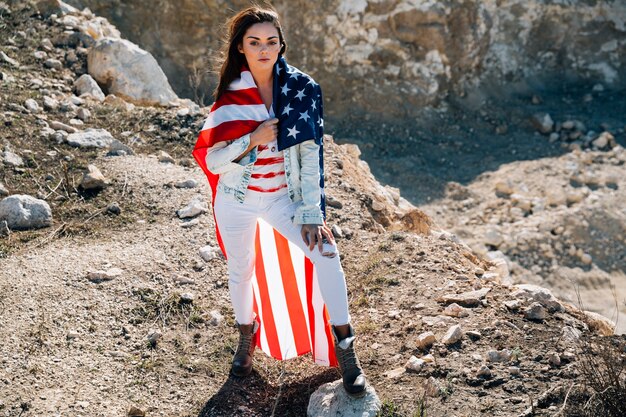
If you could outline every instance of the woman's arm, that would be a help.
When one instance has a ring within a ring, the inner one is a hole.
[[[311,224],[324,225],[324,220],[320,206],[321,200],[319,158],[319,147],[314,140],[308,140],[299,144],[300,166],[300,176],[303,204],[298,207],[295,212],[294,223],[299,224]]]

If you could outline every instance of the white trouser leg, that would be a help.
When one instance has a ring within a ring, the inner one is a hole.
[[[226,252],[229,276],[229,289],[236,320],[240,324],[250,324],[254,320],[253,305],[253,293],[252,278],[254,267],[254,241],[259,208],[253,204],[240,204],[230,197],[218,192],[214,204],[214,211]]]
[[[286,194],[276,199],[268,199],[266,204],[262,206],[261,217],[265,220],[287,239],[303,250],[316,267],[319,285],[322,296],[329,312],[330,320],[333,325],[342,325],[351,322],[348,308],[347,291],[345,276],[341,264],[339,254],[332,258],[322,256],[317,246],[311,252],[301,237],[301,225],[296,225],[292,222],[292,218],[299,203],[292,203]]]

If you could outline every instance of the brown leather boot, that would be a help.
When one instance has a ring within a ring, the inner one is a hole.
[[[238,347],[233,359],[231,372],[234,376],[241,377],[249,375],[252,370],[252,356],[255,348],[258,324],[255,320],[253,323],[245,325],[236,323],[236,327],[238,328],[240,337]]]
[[[349,336],[341,340],[339,340],[335,330],[335,326],[331,326],[335,344],[335,351],[342,375],[344,389],[351,397],[361,397],[365,395],[366,391],[366,379],[359,362],[354,349],[354,341],[355,339],[353,326],[349,325]]]

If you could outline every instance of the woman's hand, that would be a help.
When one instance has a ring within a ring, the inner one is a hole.
[[[320,253],[323,253],[323,238],[325,238],[329,243],[334,245],[335,243],[334,237],[331,230],[328,226],[324,225],[312,224],[303,224],[301,230],[301,235],[305,244],[306,244],[311,252],[317,243]]]
[[[273,118],[265,121],[259,125],[256,129],[250,136],[250,140],[251,146],[257,146],[266,144],[271,142],[277,138],[278,126],[278,118]]]

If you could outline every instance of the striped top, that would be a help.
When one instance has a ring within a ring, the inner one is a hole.
[[[251,177],[248,186],[248,190],[254,192],[283,194],[287,192],[287,186],[285,174],[284,156],[283,151],[278,151],[277,141],[275,140],[267,144],[257,146],[257,159],[253,167]],[[270,118],[275,117],[273,106],[269,110],[269,114]]]

